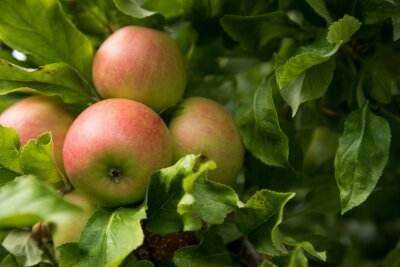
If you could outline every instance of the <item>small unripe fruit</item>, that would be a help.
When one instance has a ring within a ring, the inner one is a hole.
[[[235,184],[237,176],[243,163],[244,153],[244,148],[235,125],[233,118],[229,112],[225,110],[223,106],[212,100],[199,97],[193,97],[185,100],[181,103],[182,109],[170,122],[169,127],[174,148],[173,160],[175,161],[187,154],[201,154],[209,159],[214,160],[217,164],[217,169],[210,171],[208,177],[212,180],[232,186]]]
[[[135,26],[127,26],[113,33],[100,47],[95,56],[93,66],[93,80],[96,88],[100,95],[105,98],[123,98],[135,100],[144,104],[158,111],[169,106],[175,105],[179,101],[183,94],[186,84],[186,71],[183,57],[174,40],[167,34],[163,32],[147,28]]]
[[[144,199],[147,188],[148,178],[154,172],[171,164],[172,156],[172,146],[168,130],[162,119],[150,108],[136,101],[125,99],[108,99],[96,103],[85,110],[77,117],[67,134],[64,146],[64,161],[67,174],[76,190],[92,201],[102,206],[118,206],[131,204]]]
[[[64,171],[62,151],[64,140],[69,127],[72,123],[74,119],[73,115],[68,110],[63,103],[54,98],[42,96],[32,96],[34,97],[29,97],[11,106],[0,115],[0,124],[4,126],[14,128],[19,135],[22,146],[31,139],[35,139],[47,131],[52,132],[55,159],[59,168]]]

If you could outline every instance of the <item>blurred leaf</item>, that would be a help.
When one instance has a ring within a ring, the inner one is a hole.
[[[370,110],[366,104],[362,109],[351,113],[345,121],[344,131],[339,140],[339,146],[335,158],[335,176],[340,193],[342,209],[342,214],[365,201],[375,187],[388,160],[391,135],[390,127],[385,119],[375,115]]]
[[[26,96],[26,95],[19,93],[15,93],[17,94],[0,95],[0,113],[1,113],[8,108],[14,104],[27,97]]]
[[[364,64],[366,71],[366,73],[364,77],[365,81],[365,85],[367,92],[371,95],[373,99],[383,104],[387,104],[391,102],[393,93],[395,94],[397,87],[395,79],[392,78],[390,74],[378,59],[370,59],[365,61]]]
[[[184,13],[182,0],[171,0],[167,1],[163,0],[144,0],[146,1],[142,1],[142,6],[147,9],[153,11],[155,11],[161,14],[167,19],[171,19],[179,16],[184,14],[182,13]]]
[[[66,19],[59,2],[55,0],[42,0],[38,1],[22,0],[18,1],[10,0],[4,0],[0,2],[0,39],[9,46],[25,54],[32,55],[35,59],[41,65],[58,62],[65,62],[71,66],[79,72],[89,81],[91,80],[91,68],[93,53],[92,47],[88,39],[81,33],[80,33],[70,21]]]
[[[113,0],[116,6],[119,10],[127,15],[129,15],[136,18],[143,18],[155,15],[158,13],[151,11],[150,11],[141,7],[137,0]]]
[[[74,267],[78,264],[80,257],[78,245],[77,243],[66,243],[56,248],[59,253],[58,260],[59,266],[62,267]]]
[[[147,260],[142,260],[137,262],[132,266],[135,267],[154,267],[154,264],[151,262]]]
[[[224,244],[227,244],[239,239],[244,235],[240,232],[236,225],[234,221],[228,219],[222,224],[214,225],[209,229],[214,233],[215,233],[221,237]]]
[[[347,43],[351,38],[353,34],[357,32],[360,28],[361,26],[361,22],[360,22],[355,18],[349,15],[344,15],[343,18],[342,18],[335,22],[330,25],[328,30],[327,39],[329,43]]]
[[[25,68],[33,67],[31,63],[27,61],[22,61],[18,60],[12,55],[12,51],[5,50],[1,50],[0,48],[0,59],[7,61],[13,64],[18,65],[22,67],[27,67]]]
[[[184,224],[183,231],[189,231],[200,230],[203,221],[208,224],[222,224],[227,214],[233,211],[237,208],[239,199],[237,195],[233,189],[226,185],[207,180],[207,174],[208,170],[215,169],[216,165],[214,161],[206,161],[196,168],[199,170],[195,173],[184,178],[183,183],[184,194],[178,205],[178,213],[183,216]]]
[[[12,230],[3,241],[2,244],[15,258],[18,264],[22,266],[32,266],[49,260],[42,250],[40,248],[37,243],[32,237],[30,231],[16,230]]]
[[[22,174],[22,168],[19,160],[20,154],[19,150],[20,146],[20,141],[17,132],[12,128],[8,128],[1,125],[0,126],[0,173],[5,174],[6,171],[9,175],[9,179],[0,178],[2,180],[8,181]]]
[[[53,142],[51,133],[47,132],[40,136],[36,139],[29,140],[27,144],[21,149],[21,156],[20,160],[24,173],[33,175],[46,182],[51,184],[55,184],[62,181],[61,174],[56,165],[53,153]]]
[[[72,266],[106,266],[104,267],[119,266],[129,254],[143,243],[144,235],[141,225],[141,221],[146,218],[145,208],[142,207],[138,208],[120,208],[113,212],[102,209],[98,209],[90,218],[82,232],[78,247],[79,253],[79,260],[73,262],[63,258],[64,263],[76,264]],[[67,247],[63,257],[68,257],[72,254],[76,254],[76,247]]]
[[[283,219],[283,209],[287,202],[294,197],[295,193],[280,193],[264,189],[263,190],[257,191],[247,202],[244,207],[238,210],[237,217],[237,226],[240,231],[247,234],[249,239],[254,246],[257,252],[273,256],[278,256],[288,253],[281,238],[278,228]]]
[[[326,20],[327,24],[331,24],[333,20],[326,5],[325,0],[306,0],[307,4],[320,16]]]
[[[267,165],[282,167],[288,166],[288,160],[289,150],[288,139],[284,132],[280,129],[279,121],[273,99],[273,88],[276,86],[273,75],[261,83],[255,93],[253,101],[251,104],[244,107],[238,111],[236,119],[240,134],[247,149],[257,158]]]
[[[363,21],[367,24],[372,24],[379,23],[386,19],[390,17],[395,13],[397,9],[396,0],[364,0],[362,1],[361,2],[361,10],[364,18]]]
[[[12,254],[10,254],[6,256],[0,263],[0,267],[22,267],[22,266],[18,264],[15,258]]]
[[[314,186],[311,190],[307,195],[304,203],[302,203],[306,205],[302,208],[306,211],[310,211],[328,215],[332,216],[337,214],[340,210],[340,201],[339,192],[337,187],[333,185],[324,185],[320,186]]]
[[[214,267],[233,266],[230,258],[229,253],[225,248],[220,237],[207,231],[204,236],[202,241],[200,245],[185,247],[180,249],[176,251],[173,260],[177,267],[184,267],[188,266],[195,267],[200,267],[207,266]]]
[[[52,222],[60,222],[79,212],[79,208],[78,208],[62,199],[54,190],[31,176],[22,176],[16,180],[8,183],[0,188],[0,227],[13,227],[30,226],[36,223],[36,222],[44,220]]]
[[[400,39],[400,11],[392,16],[393,34],[393,41],[396,41]]]
[[[88,37],[94,47],[98,47],[116,28],[119,28],[119,20],[125,21],[127,16],[125,16],[116,10],[113,1],[93,0],[80,0],[78,1],[62,0],[63,8],[65,12],[78,29]]]
[[[303,164],[303,168],[308,171],[313,172],[325,162],[328,160],[333,158],[337,149],[339,135],[327,127],[315,127],[313,130],[310,143],[308,145],[304,154]]]
[[[391,251],[390,252],[387,256],[385,260],[385,267],[400,267],[400,248],[396,248]]]
[[[123,13],[136,19],[152,21],[154,26],[159,29],[163,29],[165,22],[165,18],[159,13],[142,8],[142,1],[132,0],[113,0],[117,8]]]
[[[78,103],[82,105],[86,105],[96,99],[92,90],[93,90],[90,84],[83,79],[80,75],[69,66],[64,63],[56,63],[43,66],[36,69],[28,69],[17,66],[0,59],[0,95],[2,95],[14,92],[33,92],[51,96],[56,95],[60,96],[65,103]]]
[[[266,14],[254,16],[248,16],[226,15],[221,18],[221,24],[226,33],[239,43],[244,50],[253,50],[261,48],[273,40],[288,37],[296,37],[301,34],[301,30],[299,26],[288,18],[288,16],[283,12],[277,11]]]

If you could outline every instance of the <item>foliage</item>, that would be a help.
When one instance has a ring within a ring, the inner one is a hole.
[[[186,60],[188,80],[185,96],[204,96],[220,102],[235,116],[237,127],[247,151],[245,162],[236,187],[232,188],[207,179],[207,172],[217,167],[215,163],[196,155],[188,155],[172,166],[155,172],[150,178],[145,202],[137,205],[112,209],[99,208],[90,218],[83,231],[79,243],[64,244],[54,251],[48,240],[35,241],[30,234],[30,227],[41,220],[52,224],[74,215],[79,209],[61,198],[54,189],[66,179],[52,161],[52,133],[46,133],[22,146],[15,130],[0,125],[0,266],[154,266],[140,251],[147,231],[157,234],[167,234],[179,231],[197,231],[199,244],[180,248],[165,265],[176,266],[400,266],[399,237],[400,165],[400,144],[397,137],[400,133],[400,0],[253,0],[142,0],[1,0],[0,5],[0,111],[29,94],[56,95],[76,114],[100,99],[92,84],[91,69],[93,56],[97,48],[112,32],[126,25],[139,25],[164,30],[175,38]],[[14,57],[15,49],[28,57],[21,61]],[[172,107],[160,115],[167,120],[170,111],[180,107]]]

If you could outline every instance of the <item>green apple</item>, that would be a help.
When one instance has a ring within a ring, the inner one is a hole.
[[[222,105],[212,100],[199,97],[193,97],[185,100],[181,103],[182,108],[170,122],[169,128],[173,144],[173,160],[175,161],[187,154],[201,154],[213,160],[217,163],[217,169],[209,172],[209,179],[232,186],[235,184],[237,176],[243,163],[244,153],[244,148],[240,138],[232,116]]]
[[[93,204],[83,197],[78,192],[74,191],[65,195],[64,199],[73,204],[81,208],[82,210],[80,213],[66,221],[63,222],[56,225],[53,231],[52,236],[54,247],[57,247],[66,243],[77,243],[80,239],[81,233],[92,213],[96,210],[97,206]]]
[[[47,131],[51,131],[53,139],[55,159],[59,168],[63,171],[63,154],[62,152],[64,140],[69,127],[73,123],[74,117],[65,106],[62,102],[54,98],[43,96],[32,96],[18,102],[7,109],[0,115],[0,124],[4,126],[14,128],[19,135],[22,145],[32,139],[38,138],[41,135]]]
[[[135,100],[144,104],[158,111],[169,106],[175,105],[182,97],[186,84],[186,71],[183,57],[174,40],[167,34],[163,32],[143,27],[135,26],[128,26],[118,30],[108,37],[100,47],[96,53],[93,64],[93,80],[96,88],[100,95],[105,98],[123,98]]]
[[[147,188],[148,177],[157,170],[170,165],[172,158],[172,145],[168,129],[163,120],[152,109],[136,101],[125,99],[108,99],[96,103],[85,110],[80,114],[71,126],[67,134],[64,145],[64,163],[67,174],[72,184],[76,190],[95,203],[110,207],[131,204],[144,199]]]

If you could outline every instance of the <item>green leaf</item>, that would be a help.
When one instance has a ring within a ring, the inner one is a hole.
[[[392,16],[393,34],[393,41],[396,41],[400,39],[400,12],[398,12]]]
[[[243,208],[239,209],[237,216],[237,226],[240,231],[248,235],[248,237],[254,246],[257,252],[273,256],[277,256],[288,253],[281,238],[278,227],[282,220],[284,207],[288,201],[294,197],[295,193],[281,193],[263,189],[264,190],[257,191],[247,202]]]
[[[355,18],[349,15],[345,15],[340,19],[329,26],[327,37],[328,42],[333,43],[346,43],[349,41],[353,34],[357,32],[361,26],[361,22]]]
[[[42,262],[49,262],[48,258],[40,248],[37,242],[33,239],[30,231],[16,230],[12,230],[3,241],[2,244],[15,258],[17,263],[23,266],[32,266],[38,264]]]
[[[331,24],[333,20],[326,5],[325,0],[306,0],[307,4],[320,16],[326,20],[327,24]]]
[[[397,0],[363,0],[361,6],[361,10],[363,17],[363,21],[367,24],[372,24],[379,23],[389,18],[398,11],[398,7],[395,1]]]
[[[214,267],[233,266],[228,252],[222,242],[221,238],[217,235],[207,232],[204,236],[202,241],[200,245],[185,247],[180,249],[176,251],[173,260],[177,267],[184,267],[188,266],[195,267],[200,267],[207,266]]]
[[[66,243],[56,248],[59,253],[58,260],[59,266],[62,267],[76,267],[79,261],[80,257],[78,245],[77,243]]]
[[[151,262],[147,260],[142,260],[137,262],[132,266],[135,267],[154,267],[155,265]]]
[[[31,176],[22,176],[16,180],[8,183],[0,188],[0,227],[11,227],[30,226],[36,223],[36,222],[44,220],[52,222],[59,222],[69,218],[79,212],[79,208],[78,208],[62,199],[54,190]]]
[[[274,76],[271,76],[261,83],[255,93],[252,105],[248,105],[238,111],[236,118],[239,132],[246,147],[253,155],[267,165],[282,167],[288,166],[289,145],[287,137],[280,127],[278,118],[272,95],[274,86],[276,89],[276,84],[274,80]]]
[[[308,267],[308,261],[305,255],[304,254],[304,250],[299,246],[292,251],[287,255],[273,258],[272,261],[266,261],[262,263],[261,267]]]
[[[113,212],[102,209],[98,209],[90,218],[83,231],[78,246],[80,257],[75,266],[103,266],[108,267],[115,266],[119,266],[128,255],[142,244],[144,239],[144,234],[141,225],[141,221],[146,218],[145,208],[142,207],[138,208],[120,208]],[[65,254],[69,255],[76,252],[75,248],[69,248]],[[63,259],[64,262],[68,262],[67,259]]]
[[[331,60],[310,68],[306,71],[301,74],[293,80],[288,85],[281,89],[280,93],[285,102],[291,106],[292,110],[292,115],[295,115],[300,105],[305,102],[317,99],[325,94],[334,76],[335,62],[332,58]]]
[[[342,210],[342,214],[365,201],[373,190],[381,175],[388,160],[391,135],[389,124],[385,119],[375,115],[370,110],[366,104],[362,109],[351,113],[345,121],[344,131],[339,140],[339,146],[336,154],[334,163],[335,167],[335,177],[340,193]]]
[[[239,199],[234,190],[228,186],[222,184],[207,180],[207,174],[208,170],[215,169],[216,165],[214,161],[207,161],[197,167],[198,171],[184,178],[183,183],[183,188],[185,193],[178,205],[178,213],[183,216],[184,226],[183,231],[193,231],[201,229],[202,222],[212,225],[213,224],[222,224],[227,214],[233,211],[237,208]]]
[[[61,174],[57,167],[54,159],[53,146],[52,136],[50,132],[46,132],[37,139],[33,139],[29,140],[27,144],[21,149],[21,157],[20,159],[23,171],[27,174],[31,174],[37,177],[42,180],[51,184],[55,184],[62,181]]]
[[[379,58],[371,59],[365,60],[364,65],[366,72],[364,76],[364,81],[367,92],[371,95],[373,99],[383,104],[389,104],[392,100],[392,96],[397,92],[397,87],[396,80],[392,78],[392,76],[379,60]]]
[[[258,49],[266,45],[273,40],[280,39],[286,37],[296,37],[301,34],[301,30],[299,26],[288,18],[288,16],[282,11],[271,12],[271,13],[253,16],[224,15],[220,21],[223,28],[227,34],[240,44],[243,49],[248,50],[253,50]]]
[[[54,0],[42,0],[38,1],[22,0],[18,1],[10,0],[4,0],[0,2],[0,39],[9,46],[21,52],[32,56],[41,65],[58,62],[64,62],[71,66],[78,71],[89,81],[91,80],[91,69],[93,54],[93,49],[88,39],[81,33],[74,26],[65,16],[58,1]]]
[[[91,85],[87,82],[75,71],[69,66],[64,63],[56,63],[43,66],[36,69],[31,69],[23,68],[0,59],[0,96],[14,92],[32,92],[52,96],[56,95],[61,97],[65,103],[78,103],[82,105],[86,105],[97,100],[94,95]]]
[[[339,134],[333,131],[327,127],[315,127],[312,132],[311,138],[310,142],[304,152],[303,167],[306,170],[310,172],[314,172],[323,164],[329,160],[333,158],[336,152],[338,144],[338,140]]]
[[[318,259],[322,261],[326,261],[326,252],[324,251],[317,251],[311,243],[307,241],[298,241],[294,239],[289,237],[285,237],[284,242],[286,245],[290,246],[294,246],[296,251],[297,246],[298,247],[300,247],[303,249],[309,254]]]
[[[214,225],[209,229],[214,233],[215,233],[221,237],[224,244],[227,244],[239,239],[244,235],[240,232],[237,227],[234,221],[235,220],[227,220],[222,224]]]
[[[385,267],[400,267],[400,248],[396,248],[391,251],[390,252],[387,256],[385,260]]]
[[[275,68],[277,81],[278,85],[281,90],[285,87],[290,85],[291,82],[296,79],[305,79],[303,78],[298,78],[302,75],[305,76],[305,71],[309,69],[322,63],[326,62],[337,52],[340,47],[342,43],[332,44],[325,42],[320,42],[308,46],[300,47],[299,50],[296,54],[286,61],[278,56],[277,56],[275,64]]]
[[[275,71],[277,82],[283,98],[292,108],[292,117],[296,114],[298,108],[301,103],[319,98],[325,93],[329,85],[332,80],[335,63],[332,57],[339,50],[340,46],[349,41],[352,35],[360,28],[361,24],[358,20],[351,16],[345,15],[344,17],[331,24],[328,31],[326,40],[318,41],[310,45],[300,47],[294,55],[287,60],[278,54],[275,59]]]
[[[143,1],[131,0],[113,0],[115,5],[122,13],[135,19],[139,19],[139,24],[142,23],[147,24],[145,23],[150,23],[151,27],[154,27],[162,30],[165,24],[165,19],[160,13],[153,11],[147,9],[143,7]]]
[[[143,18],[155,15],[158,13],[142,8],[141,5],[135,0],[113,0],[117,8],[122,12],[127,15],[129,15],[135,18]]]
[[[152,11],[155,11],[161,14],[167,19],[171,19],[175,18],[184,14],[183,5],[182,0],[171,0],[167,1],[161,0],[144,0],[146,1],[142,1],[142,7]]]
[[[20,156],[20,150],[19,152],[20,145],[20,141],[17,132],[12,128],[8,128],[1,125],[0,126],[0,173],[3,174],[2,176],[7,173],[8,180],[4,178],[5,181],[3,183],[12,179],[22,174],[22,168],[19,160]]]
[[[0,267],[22,267],[22,266],[18,264],[15,258],[12,254],[8,254],[0,263]]]
[[[156,172],[150,177],[146,199],[147,203],[147,214],[146,229],[153,233],[157,233],[162,234],[176,232],[182,229],[183,225],[182,219],[177,210],[177,206],[183,195],[182,182],[185,177],[194,173],[194,169],[196,165],[198,156],[193,155],[189,155],[179,160],[175,165]]]
[[[308,193],[304,202],[302,202],[301,207],[306,212],[316,212],[330,216],[336,215],[340,210],[340,200],[339,193],[338,189],[336,185],[323,185],[319,186],[313,186],[310,192]]]

